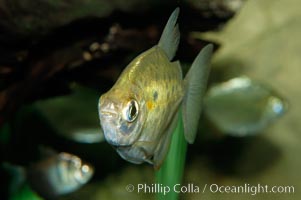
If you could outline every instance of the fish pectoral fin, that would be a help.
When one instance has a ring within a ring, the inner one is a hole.
[[[134,145],[133,143],[133,148],[138,148],[143,152],[144,156],[144,161],[149,162],[147,163],[153,164],[153,154],[150,152],[153,152],[154,144],[154,142],[146,141],[137,141],[137,143],[136,141]]]
[[[184,80],[185,88],[186,93],[183,99],[182,108],[183,122],[185,137],[188,143],[192,144],[194,141],[196,136],[198,125],[199,120],[202,108],[202,102],[206,87],[209,74],[210,68],[209,64],[213,49],[213,45],[209,44],[201,50],[193,62],[191,67],[188,72]]]
[[[175,55],[176,52],[179,44],[180,36],[179,28],[177,23],[177,19],[179,14],[179,8],[176,8],[171,15],[164,29],[158,44],[158,46],[162,48],[170,60],[172,60]]]
[[[156,150],[155,151],[153,160],[154,160],[154,167],[157,171],[160,168],[163,163],[166,156],[169,150],[172,135],[177,125],[178,121],[179,111],[177,111],[172,120],[165,133],[160,140]]]

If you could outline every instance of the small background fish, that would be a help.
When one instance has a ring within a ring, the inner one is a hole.
[[[211,87],[206,94],[204,104],[206,114],[210,119],[222,132],[235,136],[242,136],[255,134],[261,131],[271,123],[284,114],[287,109],[287,104],[285,100],[266,86],[255,81],[245,76],[237,77]]]
[[[83,161],[78,157],[74,155],[67,153],[63,152],[58,154],[52,154],[53,152],[46,158],[25,168],[18,166],[14,166],[8,163],[4,163],[2,167],[10,173],[13,178],[10,188],[11,193],[17,193],[17,191],[25,191],[24,187],[28,186],[29,184],[30,188],[42,197],[48,199],[53,199],[59,196],[73,192],[81,187],[89,181],[92,177],[94,173],[94,168],[89,164]],[[26,180],[26,185],[24,185]]]
[[[72,95],[62,96],[50,99],[42,100],[35,103],[36,108],[40,113],[49,122],[51,126],[56,127],[56,132],[61,136],[72,141],[89,144],[98,143],[104,141],[104,136],[99,130],[99,123],[97,117],[97,111],[93,105],[98,100],[99,96],[97,91],[76,84],[72,84]],[[62,118],[64,119],[62,124]]]

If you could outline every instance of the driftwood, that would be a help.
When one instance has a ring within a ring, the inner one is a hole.
[[[135,6],[140,4],[134,1],[128,7],[124,5],[108,5],[110,9],[102,13],[92,9],[93,5],[85,5],[85,1],[75,0],[53,6],[49,1],[34,1],[0,0],[0,114],[0,124],[10,118],[21,105],[32,102],[38,99],[67,94],[71,82],[77,82],[102,91],[110,87],[117,78],[119,74],[129,61],[129,58],[134,56],[153,45],[157,42],[165,22],[171,11],[178,5],[154,5],[144,6],[138,11]],[[189,31],[202,31],[213,30],[219,27],[234,14],[230,12],[222,17],[214,14],[208,15],[208,9],[206,15],[197,8],[192,7],[189,3],[181,5],[180,27],[181,31],[181,44],[176,56],[185,62],[191,62],[198,52],[207,42],[196,40],[190,37]],[[81,5],[84,12],[78,12]]]

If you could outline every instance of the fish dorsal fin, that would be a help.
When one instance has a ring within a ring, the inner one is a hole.
[[[209,44],[201,50],[193,62],[191,67],[188,72],[184,80],[185,88],[186,93],[183,99],[182,107],[183,111],[182,113],[183,117],[183,121],[185,137],[188,143],[193,143],[195,139],[202,107],[202,102],[206,87],[210,69],[209,64],[213,48],[213,44]]]
[[[171,15],[164,29],[158,44],[158,46],[162,48],[170,60],[172,60],[177,50],[180,38],[180,34],[179,29],[177,22],[177,20],[179,13],[179,8],[176,8]]]

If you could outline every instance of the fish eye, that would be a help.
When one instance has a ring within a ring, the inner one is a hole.
[[[83,165],[81,169],[83,174],[85,174],[89,172],[90,170],[89,166],[87,165]]]
[[[129,122],[132,122],[137,118],[139,110],[138,104],[136,100],[130,100],[127,104],[123,114],[124,115],[124,119]]]

